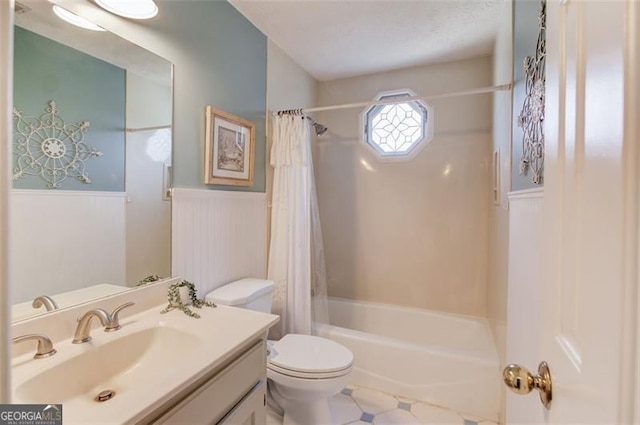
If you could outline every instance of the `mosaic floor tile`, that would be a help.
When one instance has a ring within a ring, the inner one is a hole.
[[[409,411],[411,410],[411,404],[406,402],[399,402],[397,406],[397,408],[402,410]]]
[[[363,412],[356,403],[350,396],[343,394],[338,394],[328,400],[332,415],[336,423],[341,424],[349,423],[360,419]]]
[[[340,393],[329,399],[329,405],[336,424],[341,425],[490,425],[498,425],[497,423],[472,415],[457,412],[423,402],[412,400],[396,395],[392,395],[370,389],[352,385],[348,385]],[[282,417],[268,408],[266,425],[282,425]]]
[[[351,395],[363,412],[374,414],[374,415],[397,407],[397,401],[393,396],[380,392],[363,388],[358,388],[353,391],[352,395]]]
[[[370,413],[362,413],[361,418],[360,416],[360,421],[368,423],[372,423],[374,418],[375,418],[375,415]]]
[[[437,425],[463,425],[463,418],[457,413],[453,411],[434,406],[421,402],[417,402],[411,406],[411,413],[424,424]]]
[[[421,423],[416,417],[406,410],[394,409],[389,411],[376,415],[374,421],[375,425],[420,425]]]
[[[475,415],[470,414],[462,412],[459,412],[460,415],[464,420],[469,422],[469,424],[464,423],[466,424],[464,425],[469,425],[478,424],[489,425],[496,424],[496,421],[492,421],[492,420]]]
[[[348,395],[346,396],[351,396],[353,391],[353,389],[349,388],[344,388],[341,390],[341,394]]]

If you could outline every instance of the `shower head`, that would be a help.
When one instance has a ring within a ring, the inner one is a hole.
[[[313,122],[313,126],[317,135],[319,136],[325,133],[328,129],[327,127],[323,125],[316,122]]]

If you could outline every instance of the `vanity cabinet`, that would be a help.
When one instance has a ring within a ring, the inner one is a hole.
[[[207,424],[234,425],[265,425],[266,421],[266,354],[265,340],[262,340],[252,346],[229,364],[209,377],[200,385],[180,397],[178,403],[174,402],[163,409],[164,413],[157,419],[148,423],[168,425],[203,425]]]

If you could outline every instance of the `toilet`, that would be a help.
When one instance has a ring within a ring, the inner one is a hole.
[[[267,366],[268,390],[269,395],[284,412],[284,425],[326,425],[333,424],[328,402],[329,398],[336,394],[348,383],[353,363],[353,354],[345,347],[331,340],[317,336],[296,334],[287,334],[278,341],[268,341]],[[247,278],[232,282],[213,291],[206,296],[206,300],[214,303],[270,313],[274,285],[270,280]]]

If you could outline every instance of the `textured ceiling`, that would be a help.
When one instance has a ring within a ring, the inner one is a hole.
[[[497,29],[500,6],[506,0],[388,0],[384,1],[366,0],[290,0],[229,0],[233,5],[258,28],[298,63],[317,79],[324,81],[423,64],[475,57],[491,53]]]

